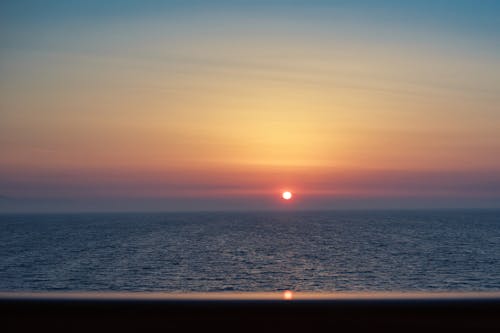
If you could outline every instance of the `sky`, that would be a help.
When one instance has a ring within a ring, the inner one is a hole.
[[[500,208],[500,1],[237,1],[0,1],[0,212],[210,210],[444,208]],[[279,199],[282,190],[291,190],[295,196],[289,203]]]

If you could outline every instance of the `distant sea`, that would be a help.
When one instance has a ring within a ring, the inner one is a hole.
[[[500,211],[484,210],[451,211],[375,211],[207,213],[40,214],[0,215],[0,291],[154,291],[177,292],[233,291],[277,291],[284,290],[329,292],[342,291],[500,291]]]

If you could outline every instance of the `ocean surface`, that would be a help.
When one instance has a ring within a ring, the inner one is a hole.
[[[155,291],[178,292],[233,291],[278,291],[283,290],[331,292],[336,291],[500,291],[500,211],[465,210],[461,211],[361,211],[313,212],[205,213],[45,214],[14,215],[0,214],[0,291]]]

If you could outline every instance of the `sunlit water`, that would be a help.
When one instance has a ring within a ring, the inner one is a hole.
[[[216,291],[275,291],[279,290],[314,291],[395,291],[462,291],[500,290],[500,211],[380,211],[372,212],[177,213],[34,215],[0,215],[0,291],[46,291],[53,290],[84,291],[165,291],[169,292]]]

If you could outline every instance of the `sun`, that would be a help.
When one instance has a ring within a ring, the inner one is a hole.
[[[292,197],[292,193],[288,191],[286,191],[282,193],[282,198],[286,200],[290,200]]]

